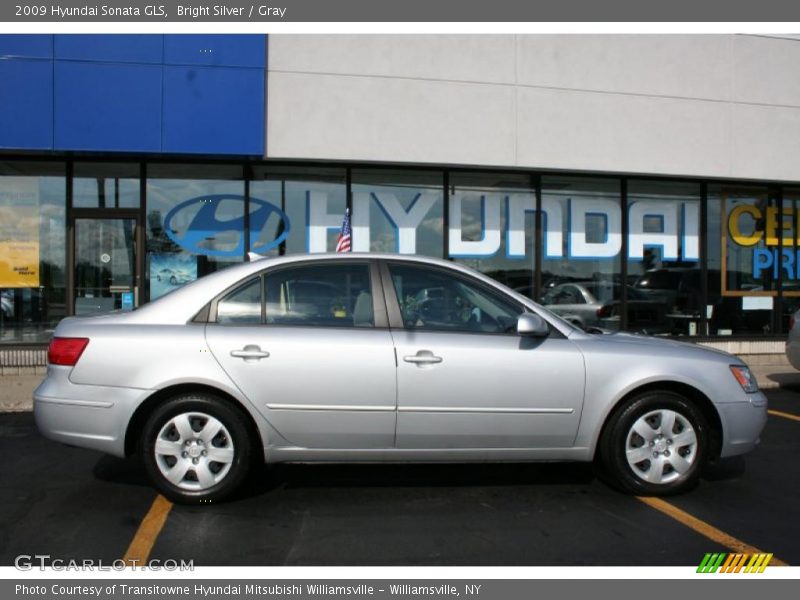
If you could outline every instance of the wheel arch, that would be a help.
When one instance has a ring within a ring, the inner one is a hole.
[[[631,398],[647,392],[667,391],[679,394],[691,402],[700,410],[709,426],[710,430],[708,453],[709,460],[712,462],[718,459],[722,448],[723,436],[722,422],[718,412],[710,398],[697,388],[685,383],[666,380],[650,382],[631,389],[616,402],[606,415],[601,429],[594,445],[593,458],[597,460],[601,441],[612,418],[622,409]]]
[[[159,404],[173,397],[194,393],[210,394],[225,402],[240,413],[243,417],[251,439],[256,460],[264,460],[264,452],[261,431],[252,414],[240,401],[226,391],[206,384],[186,383],[169,386],[156,391],[143,401],[136,409],[130,419],[126,428],[124,448],[125,456],[132,456],[136,451],[138,441],[148,417]]]

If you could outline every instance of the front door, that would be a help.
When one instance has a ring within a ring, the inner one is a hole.
[[[516,335],[516,321],[523,307],[477,280],[453,274],[441,269],[405,263],[388,263],[386,299],[395,304],[403,323],[393,323],[392,331],[398,359],[398,414],[396,443],[398,448],[550,448],[571,446],[576,435],[583,401],[585,373],[582,355],[572,342],[555,332],[545,339],[524,338]]]
[[[215,358],[242,392],[250,400],[282,438],[297,447],[319,449],[384,449],[393,448],[396,416],[396,366],[391,335],[385,324],[385,309],[382,300],[374,300],[371,266],[368,262],[338,262],[315,265],[284,266],[252,279],[217,302],[206,330],[207,342]]]
[[[137,231],[137,220],[133,218],[107,217],[103,218],[74,218],[74,306],[76,315],[84,315],[121,309],[126,310],[132,309],[138,301],[136,241]]]

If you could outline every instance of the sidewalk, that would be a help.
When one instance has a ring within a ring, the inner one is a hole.
[[[0,376],[0,412],[27,411],[32,409],[32,395],[33,391],[43,379],[44,375],[38,374],[32,375],[4,375]]]
[[[32,409],[32,394],[34,389],[42,380],[44,375],[40,374],[32,375],[0,375],[0,412],[27,411]],[[787,364],[778,365],[751,365],[752,370],[756,377],[761,389],[771,389],[784,388],[800,391],[800,372]]]

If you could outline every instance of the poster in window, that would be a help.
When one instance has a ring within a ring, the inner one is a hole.
[[[28,288],[39,287],[39,198],[38,183],[35,179],[22,177],[3,177],[0,181],[0,288]]]
[[[197,279],[197,256],[183,253],[151,253],[150,258],[150,299],[153,300],[170,292],[185,284]]]

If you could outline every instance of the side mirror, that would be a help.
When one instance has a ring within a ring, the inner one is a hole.
[[[550,332],[547,322],[540,316],[534,313],[523,313],[518,317],[517,328],[518,335],[525,337],[547,337]]]

